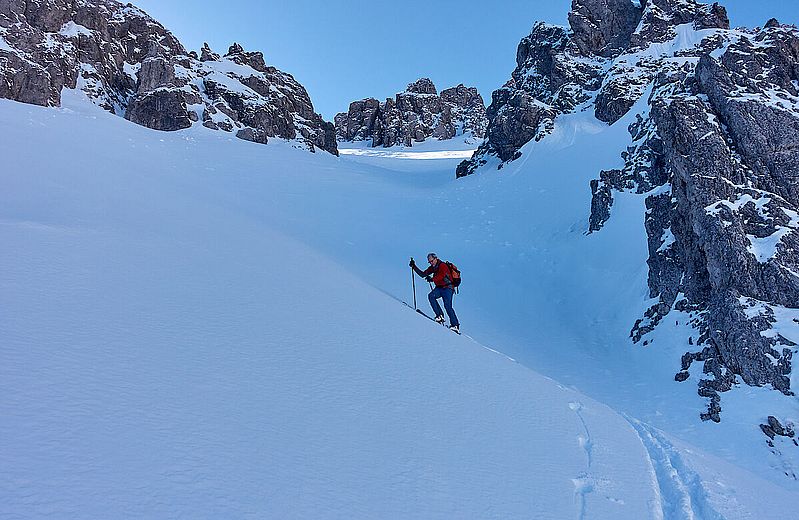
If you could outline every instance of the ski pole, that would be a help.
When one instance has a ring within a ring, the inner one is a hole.
[[[415,281],[413,267],[411,267],[411,274],[413,291],[413,295],[414,309],[417,310],[416,296]],[[413,259],[411,256],[411,261],[413,261]]]

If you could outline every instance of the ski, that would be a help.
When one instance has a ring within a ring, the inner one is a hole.
[[[417,313],[418,313],[430,320],[440,324],[454,333],[461,336],[461,332],[454,330],[447,326],[448,325],[444,322],[438,322],[433,318],[432,318],[421,310],[419,309],[415,309]]]
[[[414,309],[411,305],[404,301],[394,298],[400,301],[404,305],[411,309],[413,309],[419,314],[423,316],[429,320],[435,323],[440,323],[420,309]],[[448,327],[445,322],[442,322],[441,325],[446,328],[450,330],[454,333],[458,335],[462,335],[462,333],[458,331],[453,330]]]
[[[446,323],[444,322],[439,322],[437,321],[433,318],[428,315],[420,309],[415,309],[417,313],[432,321],[445,327],[447,327]]]
[[[434,318],[431,317],[421,310],[419,309],[415,309],[417,313],[432,321],[437,323]]]

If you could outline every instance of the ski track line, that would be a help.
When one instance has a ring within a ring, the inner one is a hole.
[[[493,353],[504,357],[513,363],[517,363],[516,359],[511,357],[480,342],[471,336],[462,332],[457,335],[464,337],[477,345]],[[394,300],[422,315],[428,319],[434,321],[429,316],[419,309],[414,309],[414,307],[398,297],[376,286],[372,285],[375,289]]]
[[[583,404],[579,402],[571,402],[568,407],[576,414],[582,425],[585,435],[578,435],[577,438],[578,443],[585,453],[587,461],[585,471],[578,474],[576,478],[572,479],[575,489],[575,499],[578,504],[578,519],[582,520],[586,519],[587,495],[595,490],[595,481],[590,475],[593,460],[592,457],[593,443],[589,429],[585,420],[581,412],[583,408]]]
[[[724,516],[717,512],[710,504],[700,476],[683,462],[678,451],[660,431],[651,426],[623,414],[623,415],[635,430],[648,454],[649,461],[652,466],[659,490],[660,504],[663,520],[726,520]]]

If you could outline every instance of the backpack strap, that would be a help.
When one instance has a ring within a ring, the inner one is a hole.
[[[451,277],[452,273],[448,262],[440,261],[440,264],[442,264],[446,267],[447,271],[449,274],[448,275],[444,275],[443,279],[446,283],[446,287],[452,287],[454,290],[453,282]]]

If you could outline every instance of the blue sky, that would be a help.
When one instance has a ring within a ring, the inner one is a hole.
[[[542,20],[565,25],[571,0],[502,0],[495,2],[464,0],[404,0],[400,2],[359,2],[352,0],[230,0],[223,2],[204,0],[134,0],[134,4],[151,14],[169,29],[190,49],[198,50],[206,40],[216,52],[224,53],[232,42],[237,41],[246,49],[262,51],[268,64],[290,73],[306,87],[318,112],[330,121],[337,112],[346,110],[350,101],[367,97],[385,98],[391,96],[419,77],[430,77],[440,90],[460,83],[478,87],[488,105],[492,92],[506,81],[515,66],[515,52],[519,40],[528,34],[535,21]],[[799,7],[797,0],[728,0],[721,3],[727,7],[733,26],[759,26],[772,16],[788,23],[799,23]]]

